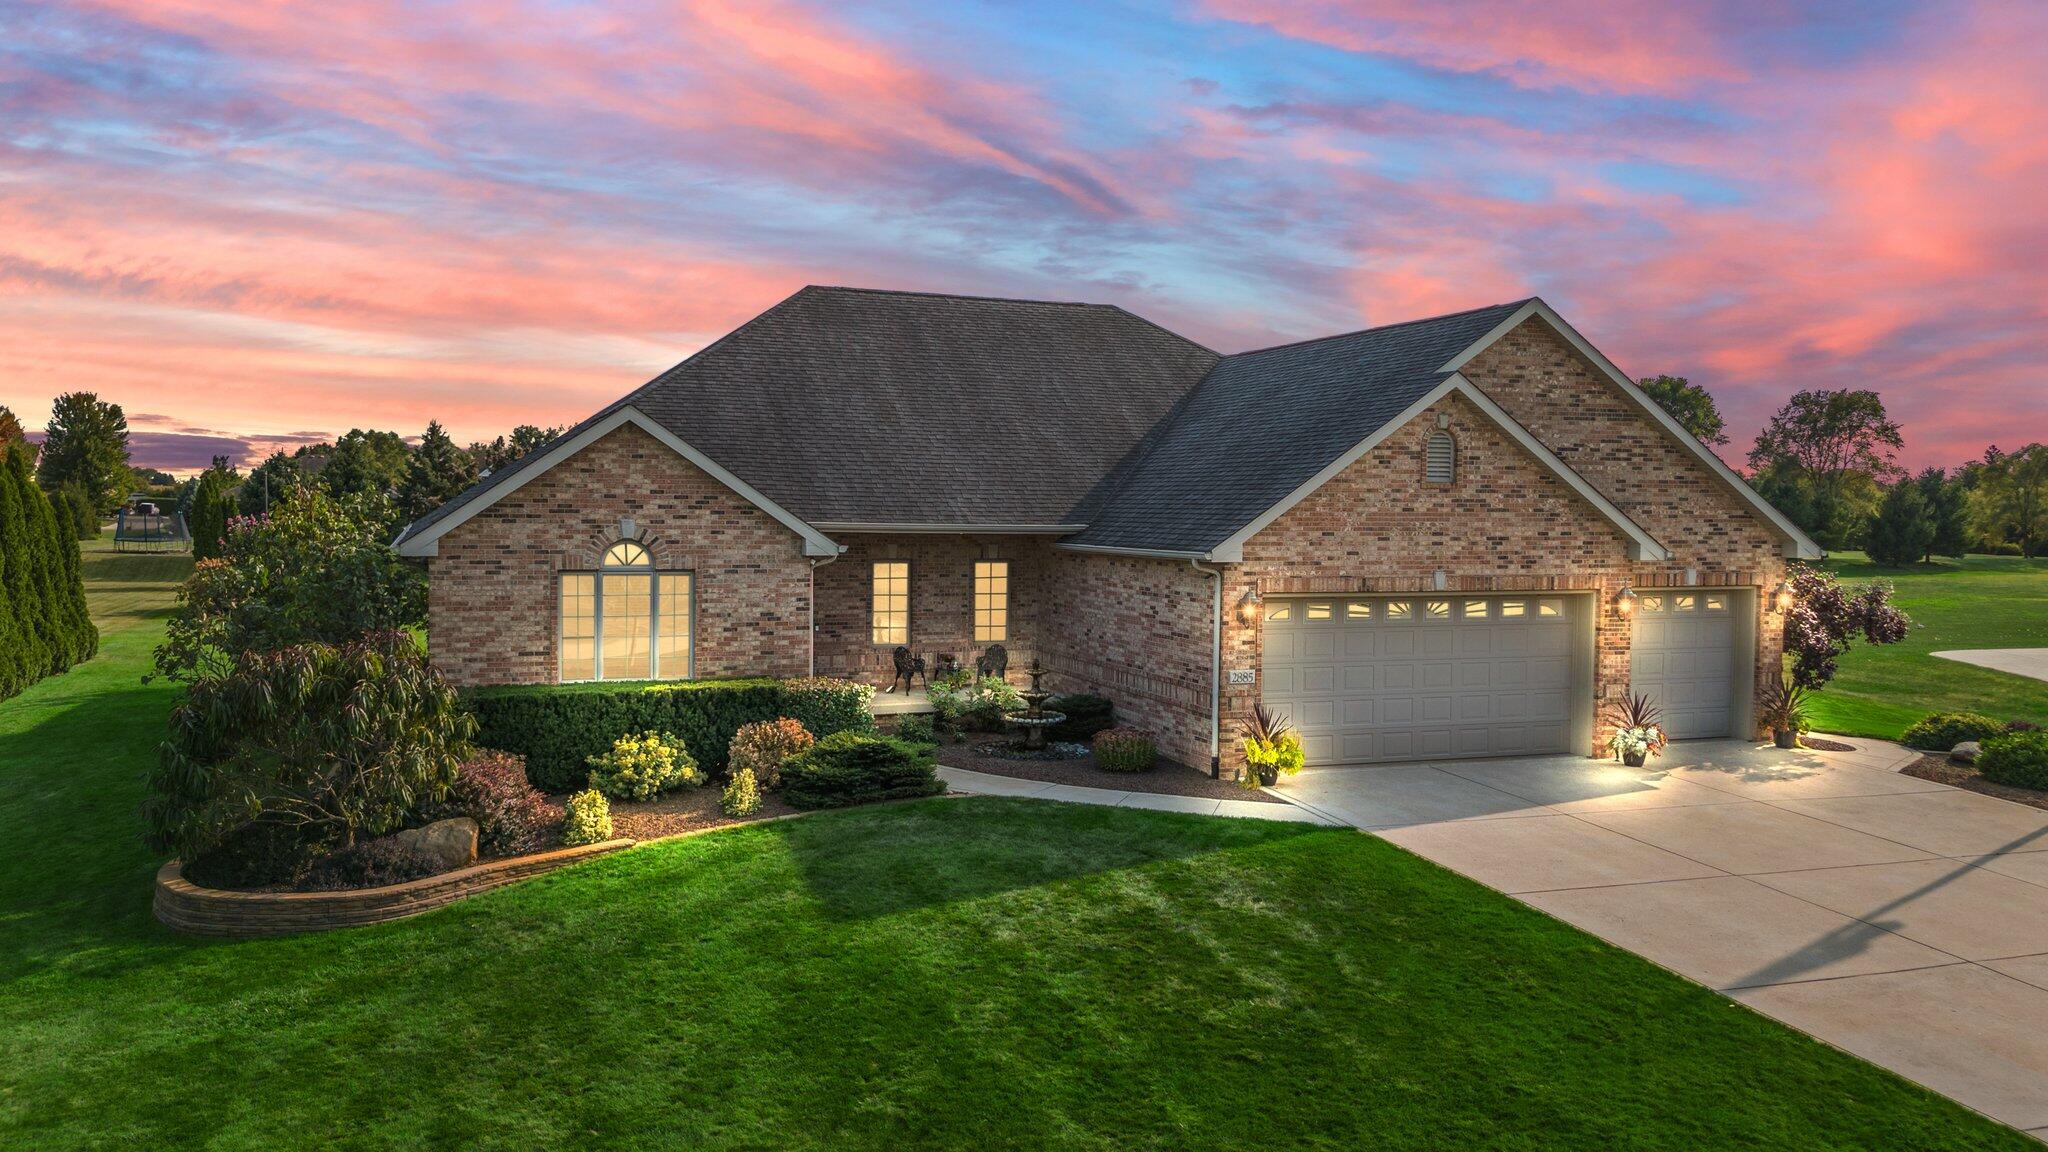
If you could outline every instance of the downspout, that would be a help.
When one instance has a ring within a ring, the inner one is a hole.
[[[1214,578],[1212,605],[1212,646],[1209,732],[1210,772],[1211,778],[1220,778],[1220,710],[1223,573],[1220,569],[1203,566],[1198,559],[1190,559],[1191,567]]]
[[[814,678],[817,676],[815,639],[816,635],[816,570],[839,559],[841,554],[835,554],[830,557],[810,560],[807,631],[808,658],[809,675]]]

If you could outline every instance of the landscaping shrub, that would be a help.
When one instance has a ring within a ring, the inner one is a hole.
[[[784,763],[784,797],[791,805],[808,809],[838,807],[881,800],[932,795],[945,792],[945,784],[935,776],[933,749],[894,738],[854,732],[842,732],[822,738],[812,749]]]
[[[229,675],[199,679],[172,711],[168,736],[148,780],[143,812],[148,847],[161,854],[197,859],[253,825],[286,827],[308,849],[343,846],[395,830],[416,814],[446,799],[460,764],[472,754],[473,722],[459,709],[456,697],[408,635],[384,632],[350,645],[303,644],[267,653],[244,653]]]
[[[978,675],[968,669],[939,677],[928,684],[927,697],[934,707],[941,724],[986,732],[1000,732],[1007,726],[1002,713],[1022,709],[1023,701],[1016,688],[999,677]]]
[[[1967,712],[1934,713],[1915,723],[1906,730],[1900,741],[1908,747],[1929,751],[1946,752],[1964,741],[1981,740],[2006,730],[2000,722],[1984,715]]]
[[[728,752],[728,772],[735,778],[743,772],[751,774],[757,787],[771,791],[781,787],[781,766],[788,759],[809,749],[815,742],[814,737],[796,719],[786,717],[744,725],[735,733]]]
[[[99,637],[85,607],[77,541],[71,525],[32,479],[28,450],[18,441],[0,443],[0,699],[10,698],[46,676],[61,673],[96,653]]]
[[[295,887],[303,891],[331,891],[383,886],[401,883],[435,874],[440,869],[433,857],[416,847],[402,845],[389,837],[365,842],[324,855],[313,861]]]
[[[563,813],[529,782],[522,760],[502,751],[488,750],[461,764],[447,798],[426,815],[430,820],[466,815],[479,825],[479,847],[484,855],[510,856],[542,851],[555,843]]]
[[[1123,728],[1110,728],[1096,734],[1092,742],[1092,751],[1098,767],[1110,772],[1137,772],[1149,770],[1157,758],[1156,742],[1151,733],[1137,729]]]
[[[272,824],[255,824],[234,831],[212,848],[185,860],[184,877],[198,886],[220,889],[244,889],[293,884],[320,850],[308,844],[297,828]]]
[[[2029,732],[2041,730],[2042,726],[2033,722],[2022,719],[2016,719],[2007,722],[2004,727],[2006,732]]]
[[[1786,654],[1792,658],[1792,681],[1808,691],[1823,688],[1836,674],[1839,658],[1850,649],[1852,638],[1859,635],[1872,646],[1902,641],[1911,625],[1910,619],[1891,602],[1892,586],[1879,581],[1851,594],[1832,573],[1811,565],[1793,564],[1788,577],[1795,602],[1785,615],[1783,638]]]
[[[935,722],[932,714],[907,714],[899,718],[892,734],[897,738],[914,744],[936,744],[938,739]]]
[[[694,751],[707,775],[724,775],[733,738],[745,724],[791,716],[818,737],[838,731],[872,731],[872,717],[867,711],[872,689],[842,681],[745,680],[501,686],[474,690],[466,701],[479,723],[479,742],[523,756],[532,782],[545,791],[560,792],[582,785],[589,757],[604,753],[620,735],[651,730],[675,733]]]
[[[1067,720],[1048,729],[1046,735],[1049,740],[1082,743],[1089,742],[1095,735],[1114,726],[1113,704],[1110,700],[1101,696],[1089,694],[1065,694],[1052,697],[1045,705],[1046,709],[1064,714]]]
[[[1983,739],[1975,766],[1984,778],[1995,783],[2048,791],[2048,732],[2036,730],[1997,734]]]
[[[1287,716],[1270,711],[1262,703],[1255,703],[1251,714],[1242,723],[1247,770],[1239,782],[1248,789],[1274,785],[1280,775],[1291,775],[1299,772],[1305,764],[1304,747]]]
[[[761,794],[753,770],[741,768],[732,770],[732,775],[721,796],[721,809],[727,817],[741,818],[755,814],[761,807]]]
[[[561,839],[562,845],[571,847],[603,842],[612,838],[612,825],[608,802],[602,793],[593,788],[573,794],[568,798]]]
[[[682,739],[669,733],[649,731],[619,737],[608,751],[590,759],[589,784],[607,797],[625,800],[646,801],[660,793],[688,784],[702,783],[703,777]]]

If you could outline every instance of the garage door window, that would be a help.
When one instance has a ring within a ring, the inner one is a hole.
[[[1539,616],[1550,618],[1561,617],[1563,613],[1563,601],[1559,599],[1541,599],[1539,603]]]
[[[1309,603],[1306,607],[1306,618],[1310,620],[1327,620],[1332,618],[1332,605],[1328,603]]]
[[[1286,621],[1292,619],[1292,608],[1290,604],[1280,603],[1269,607],[1266,617],[1267,621]]]
[[[1434,600],[1427,603],[1426,612],[1427,618],[1433,621],[1438,620],[1447,620],[1450,614],[1449,601]]]
[[[1359,620],[1370,619],[1372,615],[1371,602],[1353,601],[1346,604],[1346,615],[1347,619]]]
[[[1727,596],[1711,594],[1705,597],[1705,610],[1711,612],[1721,612],[1727,610]]]
[[[1392,601],[1386,605],[1386,618],[1390,621],[1407,621],[1411,619],[1412,609],[1410,602],[1402,601]]]
[[[1466,619],[1486,619],[1488,615],[1488,605],[1486,601],[1478,600],[1469,600],[1464,603],[1464,615]]]
[[[1500,602],[1500,613],[1503,618],[1518,618],[1525,616],[1526,606],[1525,601],[1515,600]]]

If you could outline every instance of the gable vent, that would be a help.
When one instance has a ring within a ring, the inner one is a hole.
[[[1439,431],[1430,436],[1426,446],[1426,458],[1425,477],[1428,482],[1448,484],[1454,480],[1456,452],[1454,439],[1447,432]]]

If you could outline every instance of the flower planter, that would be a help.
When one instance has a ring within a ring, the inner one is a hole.
[[[1780,749],[1795,749],[1799,746],[1797,733],[1789,729],[1775,729],[1773,733],[1773,740],[1776,747]]]
[[[1643,767],[1646,761],[1646,753],[1642,751],[1627,751],[1622,754],[1622,761],[1626,767]]]

